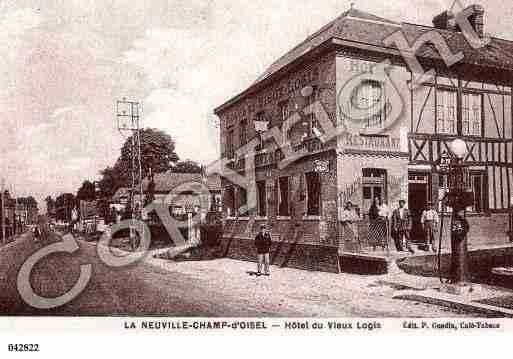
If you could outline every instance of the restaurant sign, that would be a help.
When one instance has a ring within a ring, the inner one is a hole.
[[[401,139],[399,138],[388,136],[369,136],[350,133],[345,133],[347,134],[342,135],[340,139],[342,148],[347,149],[369,151],[397,152],[401,152]]]

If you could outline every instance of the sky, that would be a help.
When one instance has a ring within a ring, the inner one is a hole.
[[[116,161],[124,138],[117,130],[115,102],[123,97],[142,103],[142,126],[161,129],[170,134],[176,143],[176,150],[181,159],[191,159],[206,164],[218,158],[219,150],[214,108],[248,87],[273,61],[354,4],[356,8],[393,20],[430,25],[432,17],[451,6],[453,0],[396,0],[392,2],[379,0],[243,0],[0,0],[0,146],[0,179],[4,177],[7,188],[19,196],[33,195],[39,202],[47,196],[67,192],[75,193],[84,179],[96,180],[100,170]],[[477,0],[463,4],[478,3],[484,5],[486,12],[486,31],[497,37],[513,39],[513,7],[507,8],[502,0]]]

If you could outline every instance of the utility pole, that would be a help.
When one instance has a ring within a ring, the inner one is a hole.
[[[130,227],[130,238],[132,249],[135,249],[135,235],[134,231],[135,207],[135,194],[137,190],[137,182],[138,180],[139,202],[140,202],[143,196],[142,183],[142,161],[141,148],[140,127],[139,102],[129,101],[124,97],[121,101],[117,100],[117,109],[118,129],[123,135],[127,132],[131,134],[130,140],[131,170],[131,177],[132,183],[130,193],[130,198],[131,218],[132,224]]]
[[[13,182],[11,185],[12,194],[15,200],[15,204],[13,220],[13,235],[18,234],[17,231],[18,217],[18,213],[17,215],[18,209],[18,201],[17,194],[15,190],[15,185]]]
[[[1,216],[2,236],[2,241],[4,244],[6,240],[5,235],[5,200],[4,196],[5,180],[6,179],[2,178],[1,183],[1,192],[0,196],[1,200]]]

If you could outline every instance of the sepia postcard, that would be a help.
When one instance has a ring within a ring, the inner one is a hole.
[[[513,4],[498,0],[325,0],[321,1],[151,0],[0,0],[0,16],[0,302],[0,354],[9,356],[21,352],[45,352],[44,340],[12,340],[4,335],[63,333],[81,335],[156,334],[197,336],[207,334],[327,334],[333,336],[397,333],[401,335],[513,333]]]

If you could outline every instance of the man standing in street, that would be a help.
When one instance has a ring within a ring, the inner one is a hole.
[[[271,236],[267,229],[265,225],[261,225],[260,232],[256,235],[255,240],[255,246],[257,250],[258,260],[257,274],[258,276],[262,275],[262,266],[264,266],[264,275],[270,276],[269,266],[270,262],[270,250],[272,243]]]
[[[394,239],[397,251],[402,251],[406,248],[411,254],[415,253],[411,245],[410,241],[411,219],[410,212],[405,206],[405,201],[400,199],[399,204],[399,208],[393,211],[392,218],[392,231],[394,234]]]
[[[423,211],[421,218],[421,223],[426,236],[426,247],[429,252],[430,245],[433,252],[436,252],[435,239],[438,227],[439,220],[439,216],[437,212],[433,207],[432,202],[428,202],[427,205],[426,210]]]

